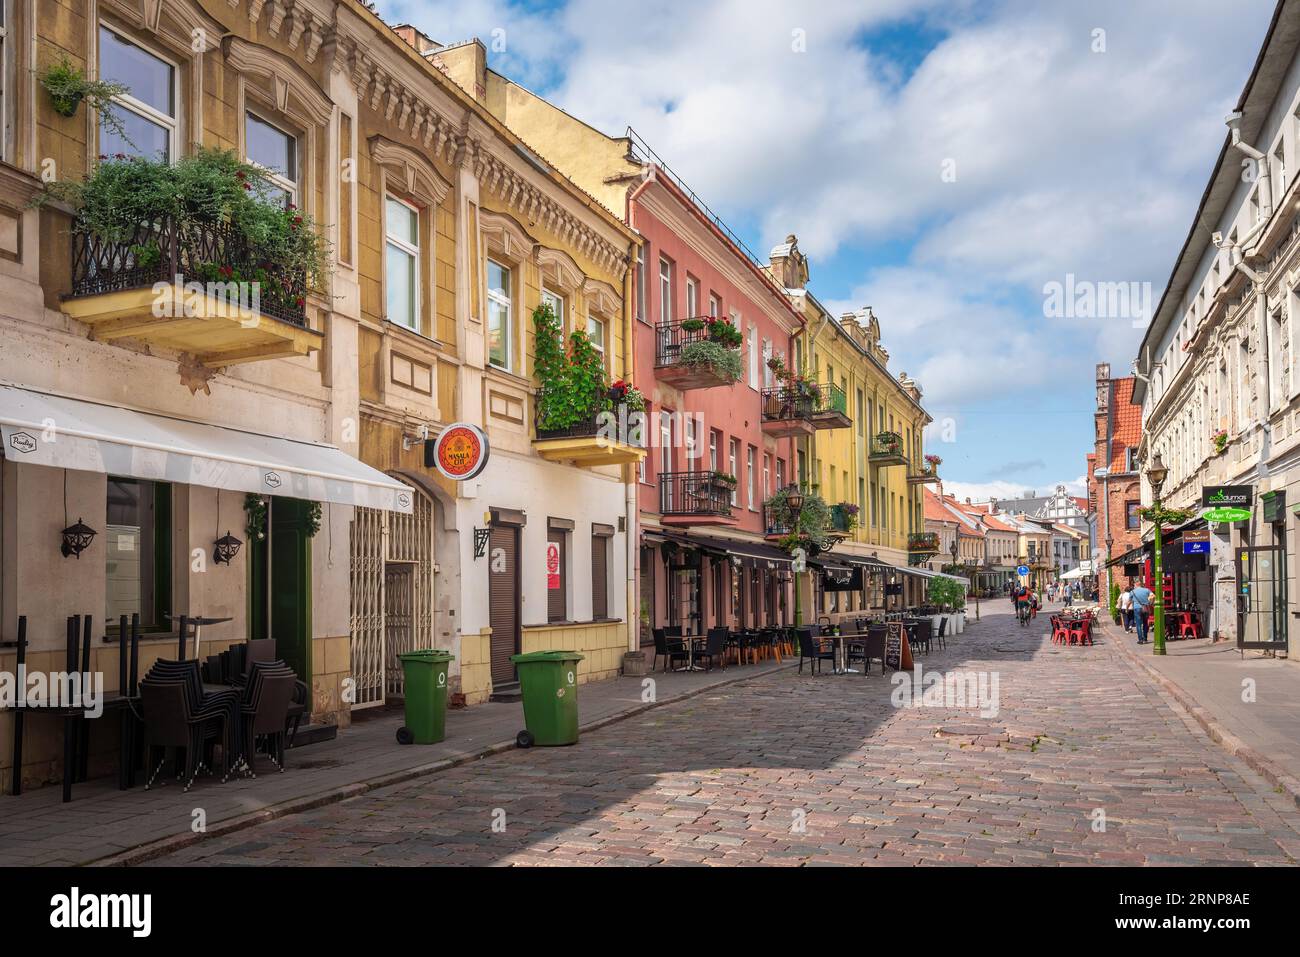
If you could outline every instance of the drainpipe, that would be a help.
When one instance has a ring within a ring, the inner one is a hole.
[[[626,560],[625,605],[628,632],[624,673],[644,674],[644,661],[636,662],[636,656],[640,654],[639,551],[639,522],[637,465],[629,464],[624,466],[626,544]],[[633,265],[626,273],[624,281],[624,329],[623,380],[631,385],[635,385],[635,343],[632,312],[635,307],[636,286],[635,263],[638,243],[633,239],[628,246],[628,262]],[[643,442],[647,438],[645,431],[648,425],[642,418]]]
[[[1254,284],[1256,291],[1256,309],[1257,341],[1259,345],[1259,354],[1257,358],[1257,369],[1261,384],[1261,397],[1265,410],[1250,430],[1259,429],[1263,432],[1257,475],[1262,479],[1268,476],[1267,460],[1271,449],[1271,425],[1269,421],[1271,410],[1271,387],[1268,357],[1271,353],[1267,303],[1267,295],[1262,277],[1243,262],[1238,262],[1235,268],[1240,271]]]
[[[1270,219],[1272,211],[1271,181],[1269,157],[1241,139],[1240,123],[1242,116],[1241,111],[1234,111],[1224,119],[1230,130],[1230,141],[1232,146],[1247,156],[1257,164],[1257,179],[1260,185],[1260,223],[1265,223]]]

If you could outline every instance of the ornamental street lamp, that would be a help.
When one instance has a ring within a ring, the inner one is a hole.
[[[801,515],[804,503],[804,497],[796,482],[785,488],[785,501],[791,525],[791,532],[797,535],[801,526]],[[802,626],[801,589],[801,580],[802,572],[797,563],[793,567],[794,597],[794,614],[796,626]]]
[[[1153,621],[1153,630],[1154,642],[1152,651],[1153,655],[1165,655],[1164,579],[1163,575],[1161,509],[1160,494],[1168,472],[1162,461],[1161,455],[1157,451],[1146,473],[1152,489],[1153,500],[1154,552],[1153,570],[1154,574]]]

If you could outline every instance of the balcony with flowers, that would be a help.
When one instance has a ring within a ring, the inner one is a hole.
[[[736,520],[732,512],[732,499],[737,486],[736,477],[724,472],[695,470],[659,473],[661,523],[670,526],[736,525]]]
[[[581,467],[634,464],[644,458],[644,395],[622,379],[609,385],[602,357],[584,331],[574,331],[565,350],[561,325],[548,303],[534,310],[535,344],[534,374],[538,385],[534,398],[535,451],[545,460],[570,462]]]
[[[845,427],[851,425],[847,410],[847,400],[842,389],[831,383],[819,383],[798,372],[787,368],[779,356],[772,356],[766,364],[774,374],[777,384],[763,390],[761,426],[765,434],[778,438],[808,436],[819,430]]]
[[[97,340],[129,339],[194,356],[198,364],[213,368],[278,357],[306,355],[320,348],[324,337],[308,325],[306,308],[309,292],[322,290],[327,276],[327,249],[316,225],[304,212],[274,200],[270,186],[257,169],[223,150],[202,149],[173,163],[123,155],[103,156],[84,180],[51,183],[40,201],[72,210],[70,292],[62,298],[63,312],[88,326]]]
[[[741,379],[743,370],[741,355],[742,334],[726,317],[692,317],[675,322],[659,323],[656,327],[655,375],[658,381],[682,390],[730,386]]]
[[[908,546],[909,564],[916,565],[924,563],[940,552],[940,539],[937,532],[913,532],[908,537]]]
[[[938,472],[938,466],[943,462],[939,456],[932,454],[925,454],[924,459],[925,464],[920,472],[907,476],[908,484],[918,484],[937,483],[940,479]]]
[[[869,464],[880,467],[899,465],[905,465],[909,462],[904,454],[902,437],[899,433],[890,431],[881,431],[872,437],[869,455]]]

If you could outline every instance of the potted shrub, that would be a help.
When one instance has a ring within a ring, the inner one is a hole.
[[[725,347],[734,349],[740,347],[743,341],[743,337],[739,329],[734,326],[728,318],[722,317],[711,317],[706,320],[708,329],[708,340]]]
[[[738,483],[736,476],[730,473],[718,472],[712,473],[711,483],[715,488],[729,493],[735,489]]]
[[[1221,429],[1211,434],[1216,456],[1225,453],[1228,440],[1228,434],[1226,430]]]
[[[693,333],[704,330],[706,324],[704,319],[696,317],[692,317],[681,322],[681,330]]]
[[[712,339],[704,339],[691,342],[682,349],[679,361],[681,365],[695,367],[706,366],[719,378],[729,383],[739,382],[743,373],[743,366],[740,354],[737,350]]]
[[[90,80],[82,70],[74,65],[68,57],[64,57],[38,74],[37,79],[50,97],[52,107],[58,115],[67,118],[75,116],[78,108],[83,101],[99,113],[100,117],[111,130],[126,139],[125,131],[117,112],[117,107],[114,98],[130,91],[125,84],[99,80]]]

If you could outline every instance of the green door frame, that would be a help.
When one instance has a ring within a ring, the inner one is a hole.
[[[311,582],[311,539],[308,533],[310,502],[292,498],[276,496],[269,499],[266,538],[251,545],[249,564],[249,617],[251,638],[275,638],[277,655],[288,664],[310,688],[311,682],[312,587]],[[270,577],[267,572],[268,550],[270,557]]]

